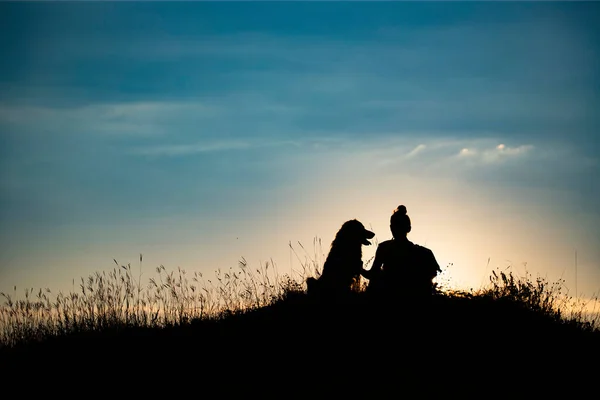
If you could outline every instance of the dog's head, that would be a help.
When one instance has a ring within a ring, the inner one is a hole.
[[[375,236],[374,232],[367,230],[362,223],[355,219],[345,222],[340,229],[336,237],[345,241],[357,243],[360,243],[364,245],[371,245],[371,242],[367,239],[371,239]]]

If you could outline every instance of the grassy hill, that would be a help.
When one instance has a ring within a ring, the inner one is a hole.
[[[586,320],[581,313],[565,314],[558,302],[556,287],[541,280],[516,279],[510,274],[493,272],[489,286],[476,292],[440,290],[429,299],[403,299],[384,303],[370,299],[363,289],[342,300],[328,301],[306,296],[303,278],[295,280],[285,276],[276,281],[268,278],[265,270],[256,270],[253,276],[242,263],[240,272],[217,273],[217,287],[201,286],[197,275],[190,282],[183,271],[167,274],[163,267],[156,270],[161,278],[146,286],[135,280],[130,266],[122,266],[107,274],[97,274],[81,284],[81,294],[60,295],[53,301],[40,290],[34,300],[28,291],[26,301],[15,301],[8,295],[2,310],[3,340],[0,357],[5,382],[34,366],[46,365],[45,376],[73,377],[77,375],[107,377],[120,370],[145,379],[175,379],[190,371],[208,381],[216,377],[255,376],[274,385],[291,376],[322,380],[322,373],[329,377],[320,384],[330,384],[332,377],[342,380],[346,389],[355,381],[369,388],[371,394],[398,390],[397,379],[413,376],[404,385],[420,382],[426,385],[430,376],[447,384],[466,379],[479,386],[483,376],[502,374],[509,376],[521,373],[528,383],[535,377],[550,379],[558,370],[563,381],[572,373],[580,389],[585,388],[585,374],[595,371],[600,355],[600,331],[597,321]],[[392,373],[392,378],[373,387],[368,381],[381,378]],[[241,388],[233,384],[227,391],[233,395]]]

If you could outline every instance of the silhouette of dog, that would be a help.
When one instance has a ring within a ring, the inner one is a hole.
[[[374,232],[367,230],[362,223],[355,219],[345,222],[338,231],[333,241],[328,255],[324,264],[322,274],[317,278],[311,277],[307,278],[307,294],[314,295],[333,297],[351,293],[353,286],[360,282],[360,277],[363,265],[362,256],[362,246],[371,244],[368,239],[372,239],[375,235]]]

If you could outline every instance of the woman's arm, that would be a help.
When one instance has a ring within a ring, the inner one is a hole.
[[[363,268],[361,272],[361,275],[370,280],[380,272],[381,272],[381,267],[383,263],[383,259],[382,255],[381,246],[377,249],[373,263],[370,269],[368,270],[367,270]]]
[[[433,252],[430,250],[428,251],[429,257],[429,267],[431,272],[432,278],[433,279],[437,274],[441,272],[441,269],[435,257]]]

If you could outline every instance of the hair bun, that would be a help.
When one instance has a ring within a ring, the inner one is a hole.
[[[407,210],[405,206],[403,205],[399,205],[394,212],[395,213],[399,213],[403,215],[405,215],[407,214]]]

